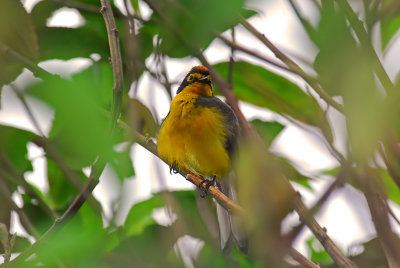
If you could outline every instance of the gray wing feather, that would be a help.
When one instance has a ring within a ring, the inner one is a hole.
[[[237,118],[231,108],[225,103],[218,98],[213,96],[214,97],[207,97],[199,96],[196,100],[195,105],[198,105],[208,107],[213,107],[219,109],[224,116],[224,124],[227,130],[227,138],[225,146],[226,149],[229,153],[231,157],[233,153],[237,147],[238,138],[240,130]]]
[[[221,248],[226,253],[230,252],[234,243],[237,245],[238,249],[247,254],[248,241],[244,226],[238,217],[234,215],[230,215],[227,210],[217,203],[216,202],[218,224],[219,224]],[[231,158],[236,149],[240,130],[238,121],[234,113],[230,107],[222,101],[216,97],[203,97],[201,96],[197,98],[195,105],[210,107],[214,107],[220,110],[221,114],[223,115],[224,125],[227,130],[225,147]],[[233,181],[228,177],[218,181],[218,183],[222,192],[236,203],[238,200]]]

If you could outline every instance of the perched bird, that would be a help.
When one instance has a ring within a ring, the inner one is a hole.
[[[172,101],[169,113],[164,120],[158,133],[157,146],[159,156],[169,163],[171,170],[180,170],[192,173],[199,176],[208,181],[208,186],[215,181],[223,193],[233,200],[237,201],[236,193],[231,179],[231,160],[237,144],[239,132],[238,120],[229,106],[214,96],[211,83],[211,77],[207,68],[202,66],[196,66],[191,69],[182,82],[178,89],[175,97]],[[242,225],[236,215],[231,215],[221,206],[217,203],[217,213],[220,230],[221,249],[226,253],[232,246],[233,241],[242,252],[247,252],[247,239]]]

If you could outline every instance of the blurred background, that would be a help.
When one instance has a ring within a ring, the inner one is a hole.
[[[393,1],[356,0],[346,1],[366,32],[367,47],[343,5],[334,1],[293,1],[255,0],[214,3],[210,1],[134,1],[116,0],[111,2],[119,31],[125,76],[122,121],[154,142],[156,127],[168,113],[170,103],[180,83],[191,67],[203,64],[179,37],[172,38],[173,32],[163,20],[180,27],[183,34],[227,80],[230,62],[233,66],[233,91],[239,100],[239,106],[246,118],[265,141],[269,153],[286,164],[282,169],[307,206],[312,207],[340,177],[344,169],[355,169],[365,163],[378,173],[383,182],[382,194],[391,214],[388,218],[393,232],[399,234],[399,191],[387,162],[394,161],[397,173],[396,153],[384,160],[389,145],[378,145],[388,140],[397,145],[397,127],[392,124],[397,118],[396,104],[386,104],[391,92],[396,92],[399,70],[400,45],[398,35],[400,6]],[[158,228],[169,228],[182,218],[185,225],[191,226],[194,217],[201,222],[199,214],[181,215],[196,207],[194,187],[179,174],[170,174],[169,167],[145,148],[127,136],[124,129],[110,142],[107,135],[107,124],[112,94],[113,82],[105,24],[100,13],[101,1],[81,0],[22,0],[23,11],[13,0],[2,0],[1,41],[48,73],[60,76],[63,80],[37,75],[27,64],[12,65],[2,49],[2,78],[0,120],[3,146],[19,148],[16,173],[25,182],[8,180],[6,184],[15,207],[4,206],[2,215],[11,212],[7,229],[21,239],[21,248],[14,248],[12,258],[37,240],[51,224],[52,220],[44,220],[43,209],[38,199],[59,216],[66,210],[89,174],[95,157],[103,153],[111,157],[100,177],[99,183],[83,209],[87,216],[76,216],[82,224],[70,227],[72,234],[79,235],[96,222],[95,232],[84,235],[82,239],[105,242],[105,248],[91,247],[92,243],[78,242],[82,248],[80,253],[70,249],[75,240],[61,236],[64,245],[50,248],[61,237],[56,237],[38,250],[31,264],[39,260],[49,264],[110,265],[115,257],[117,266],[140,265],[157,266],[163,263],[193,267],[212,265],[216,267],[261,267],[269,264],[258,253],[243,257],[237,251],[228,262],[222,255],[215,259],[216,250],[200,230],[179,233],[167,239]],[[376,256],[377,264],[385,263],[385,256],[374,242],[377,234],[362,184],[356,178],[357,171],[347,173],[322,203],[314,216],[337,246],[348,256]],[[310,76],[330,94],[329,100],[345,107],[341,112],[317,92],[312,84],[279,60],[264,43],[239,20],[240,15]],[[306,257],[323,265],[335,264],[308,228],[302,228],[290,244]],[[372,48],[395,90],[390,91],[369,58],[358,53]],[[300,222],[296,212],[282,212],[280,231],[287,233]],[[28,230],[16,208],[29,210],[27,216],[36,231]],[[160,249],[152,258],[147,256],[154,246],[145,242],[154,239],[165,251],[162,258]],[[176,202],[181,204],[180,212],[163,197],[164,191],[172,192]],[[40,139],[31,137],[36,136],[48,138],[53,147],[41,146]],[[283,253],[285,265],[296,265],[295,261]],[[72,170],[77,178],[75,186],[65,171]],[[248,87],[263,85],[265,94]],[[14,151],[3,149],[0,161]],[[239,46],[264,57],[253,57]],[[224,100],[217,85],[213,85],[217,95]],[[18,32],[19,38],[10,38],[10,32]],[[394,129],[392,133],[378,131],[386,128]],[[12,18],[23,13],[18,23]],[[58,259],[48,257],[53,250]],[[14,135],[14,128],[25,132]],[[76,253],[61,254],[66,249]],[[238,47],[223,40],[232,40]],[[13,176],[2,172],[0,177]],[[118,234],[109,239],[109,233]],[[132,119],[129,114],[139,115]]]

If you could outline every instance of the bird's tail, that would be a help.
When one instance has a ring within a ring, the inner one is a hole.
[[[217,202],[216,203],[217,213],[220,235],[221,248],[224,253],[230,252],[234,244],[235,244],[242,253],[247,254],[248,250],[248,240],[247,233],[244,226],[242,222],[238,215],[229,214],[228,211]],[[228,177],[227,179],[219,180],[218,185],[223,193],[233,201],[237,203],[238,201],[237,194],[234,186],[232,181]]]

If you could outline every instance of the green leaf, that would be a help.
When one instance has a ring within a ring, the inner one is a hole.
[[[111,67],[108,60],[101,60],[95,63],[88,68],[72,76],[73,82],[86,90],[90,91],[90,93],[99,105],[108,111],[111,104],[112,99],[112,95],[111,91],[113,87],[113,75]]]
[[[182,221],[187,224],[187,234],[200,239],[207,242],[211,242],[212,240],[210,233],[207,227],[204,223],[199,213],[195,195],[195,191],[191,190],[185,191],[176,191],[169,193],[175,202],[179,203],[179,207],[173,206],[170,207],[172,211],[179,216],[180,215]]]
[[[254,128],[260,135],[264,141],[267,146],[271,145],[273,141],[285,127],[285,126],[275,121],[273,122],[263,121],[259,119],[256,119],[251,121],[251,123]]]
[[[360,57],[360,50],[357,46],[346,20],[344,13],[340,10],[335,9],[333,2],[325,1],[322,7],[321,14],[321,19],[315,33],[310,35],[311,38],[320,50],[315,61],[315,69],[318,73],[320,79],[325,90],[332,95],[342,95],[343,91],[347,89],[347,84],[354,74],[353,70],[355,63],[359,62],[358,57]],[[339,77],[342,79],[337,79]]]
[[[288,159],[281,157],[277,157],[276,160],[276,166],[280,167],[281,172],[283,172],[288,179],[301,185],[305,187],[310,190],[313,190],[309,183],[312,179],[309,177],[305,176],[302,174],[290,163]]]
[[[157,194],[151,198],[142,202],[135,204],[131,209],[128,215],[124,225],[126,230],[126,236],[133,236],[141,234],[147,226],[153,225],[158,223],[153,219],[152,215],[153,209],[158,208],[165,206],[165,205],[161,196]]]
[[[117,267],[143,267],[143,265],[149,267],[167,267],[165,268],[173,267],[175,268],[184,267],[182,261],[177,256],[174,246],[177,238],[174,234],[174,232],[170,227],[166,227],[159,225],[152,225],[146,227],[139,235],[122,240],[120,245],[98,262],[98,265],[93,265],[89,267]]]
[[[381,167],[380,172],[383,182],[387,195],[389,198],[389,199],[398,204],[400,204],[400,190],[396,183],[395,183],[387,170],[382,168]]]
[[[233,74],[233,90],[237,98],[241,100],[258,106],[267,108],[275,112],[288,115],[304,123],[330,129],[328,123],[324,120],[323,112],[319,105],[308,95],[295,84],[283,77],[269,71],[262,67],[245,62],[240,61],[234,63]],[[227,78],[229,62],[224,62],[215,65],[215,67],[222,76]]]
[[[63,172],[53,160],[47,157],[47,174],[49,189],[48,195],[52,202],[52,206],[57,210],[64,208],[66,208],[73,199],[77,193],[75,189],[67,179]]]
[[[64,264],[70,267],[94,267],[89,265],[106,250],[106,247],[109,237],[102,225],[102,220],[101,216],[97,214],[85,203],[78,212],[64,228],[58,228],[46,238],[47,243],[40,243],[36,252],[38,256],[38,260],[49,267],[53,267],[61,261]]]
[[[229,261],[229,259],[223,257],[219,250],[218,252],[213,248],[206,244],[205,243],[203,247],[202,247],[200,252],[195,261],[195,267],[216,267],[220,268],[227,267],[240,267],[238,263],[234,263],[233,261]]]
[[[31,12],[31,14],[34,24],[37,28],[45,27],[48,19],[49,19],[56,10],[60,8],[60,5],[52,1],[39,1],[33,8]]]
[[[64,80],[57,78],[39,83],[30,88],[27,92],[47,103],[55,109],[55,116],[49,138],[52,143],[69,166],[76,170],[91,165],[97,156],[110,157],[112,150],[110,136],[108,131],[109,127],[109,123],[106,115],[103,111],[100,106],[98,93],[95,92],[94,85],[88,85],[88,83],[78,83]]]
[[[32,170],[32,166],[30,162],[27,157],[28,152],[27,147],[27,143],[31,141],[35,136],[35,134],[27,131],[16,128],[5,126],[0,126],[0,152],[2,156],[7,158],[7,159],[18,171],[23,172],[30,170]]]
[[[390,41],[393,38],[400,28],[400,16],[396,16],[384,17],[381,21],[381,39],[382,49],[385,49],[387,45]]]
[[[36,62],[39,57],[39,50],[36,33],[32,21],[31,16],[28,14],[20,1],[12,0],[1,0],[0,19],[0,44],[8,46],[11,49],[25,57],[29,60]],[[4,84],[7,84],[14,80],[21,72],[24,66],[17,60],[4,51],[1,51],[0,56],[0,91]]]
[[[135,174],[132,161],[130,155],[130,147],[131,149],[130,145],[129,147],[121,152],[115,153],[111,160],[111,164],[119,179],[122,180],[126,178],[133,177]]]
[[[313,236],[308,240],[306,242],[307,244],[309,249],[311,250],[311,259],[312,261],[320,264],[321,265],[325,265],[333,263],[333,261],[329,255],[322,247],[317,239]]]
[[[54,59],[68,59],[78,57],[88,57],[94,53],[100,54],[103,58],[107,58],[109,54],[108,47],[108,41],[89,28],[89,27],[83,27],[75,28],[53,27],[44,27],[38,28],[37,32],[39,39],[39,44],[41,51],[41,60]]]
[[[204,49],[209,45],[216,35],[230,28],[239,22],[239,14],[241,14],[244,3],[244,0],[217,1],[207,0],[202,1],[190,0],[179,0],[166,2],[160,1],[148,0],[146,1],[158,16],[153,16],[153,20],[160,28],[161,50],[169,56],[181,58],[187,56],[200,49]],[[191,46],[189,49],[187,45]]]
[[[387,105],[391,103],[385,103],[382,94],[382,90],[375,87],[376,83],[375,75],[373,70],[374,64],[371,63],[370,56],[353,38],[354,35],[349,28],[345,14],[345,12],[333,5],[333,1],[323,1],[321,13],[321,19],[315,35],[311,36],[320,51],[317,57],[314,65],[319,77],[321,84],[327,92],[333,95],[343,95],[344,109],[351,147],[354,159],[357,161],[363,161],[373,156],[378,140],[382,139],[383,131],[389,126],[396,125],[398,120],[393,116],[397,110],[397,105]]]

